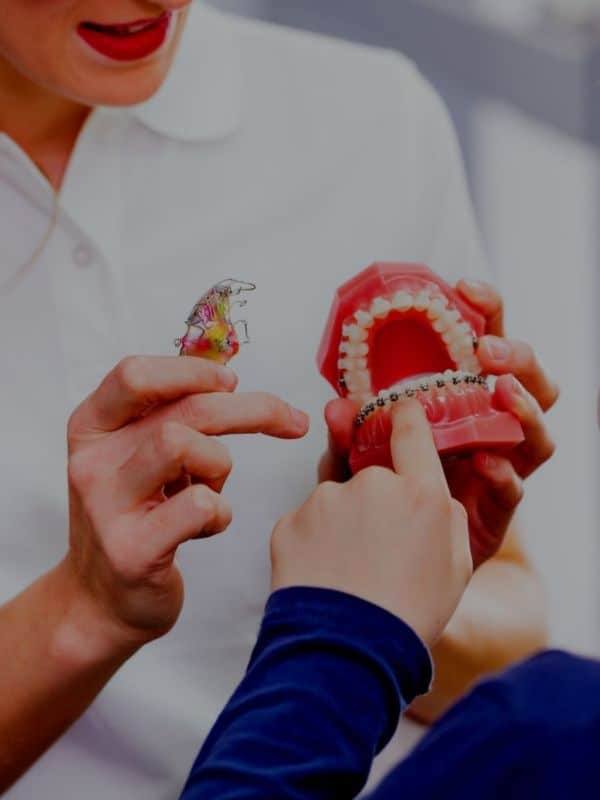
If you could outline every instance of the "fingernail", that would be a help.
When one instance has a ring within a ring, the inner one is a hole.
[[[520,382],[515,376],[511,376],[511,387],[514,394],[521,398],[525,398],[525,390]]]
[[[304,412],[300,410],[290,406],[291,411],[291,415],[292,421],[295,427],[300,431],[304,431],[308,429],[310,423],[310,419],[308,415]]]
[[[230,368],[226,366],[219,366],[218,379],[224,390],[232,390],[236,388],[238,380],[236,373]]]
[[[502,338],[489,336],[486,340],[487,350],[492,359],[498,362],[506,361],[509,357],[511,352],[511,348],[508,342]]]
[[[461,282],[464,286],[468,288],[470,292],[481,295],[487,293],[488,289],[487,285],[480,281],[463,279]]]

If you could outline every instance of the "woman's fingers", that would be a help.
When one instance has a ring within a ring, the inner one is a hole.
[[[543,411],[549,410],[556,402],[559,396],[559,390],[557,384],[549,377],[540,364],[531,346],[524,342],[505,339],[494,336],[485,336],[480,341],[478,351],[478,357],[484,373],[497,375],[512,374],[535,398]]]
[[[510,459],[521,478],[526,478],[552,457],[555,451],[555,444],[546,427],[544,415],[536,398],[526,391],[516,378],[511,375],[505,375],[497,379],[494,397],[497,407],[511,412],[519,419],[525,435],[525,441],[510,454]]]
[[[457,291],[480,313],[486,318],[486,332],[496,336],[504,336],[504,307],[501,295],[494,287],[484,282],[476,281],[460,280],[456,287]]]
[[[523,499],[524,492],[523,483],[510,460],[499,455],[482,451],[477,453],[473,457],[473,464],[478,474],[486,480],[487,487],[486,494],[498,508],[512,514]]]
[[[328,430],[328,448],[322,457],[319,466],[318,474],[320,482],[329,481],[344,482],[351,477],[348,460],[352,444],[354,429],[354,421],[358,410],[356,404],[346,399],[336,399],[329,402],[325,409],[325,419]]]
[[[470,500],[472,523],[470,527],[471,535],[471,547],[474,563],[476,567],[497,553],[503,543],[505,534],[524,495],[523,483],[510,460],[497,454],[482,452],[477,452],[472,459],[473,470],[478,474],[482,481],[475,496]]]
[[[556,402],[560,393],[557,384],[551,380],[541,366],[531,346],[523,342],[504,339],[504,311],[502,298],[498,291],[488,284],[476,281],[460,280],[456,287],[457,291],[486,318],[486,335],[480,339],[477,354],[484,373],[499,375],[512,373],[537,400],[543,411],[548,411]]]
[[[184,357],[128,357],[120,362],[106,377],[97,390],[84,401],[70,419],[69,433],[73,439],[117,430],[129,422],[142,416],[158,404],[172,402],[186,395],[213,392],[232,392],[238,383],[235,374],[231,369],[203,359]]]
[[[276,396],[264,393],[230,394],[213,393],[211,394],[190,396],[174,404],[164,412],[164,419],[173,419],[208,435],[241,434],[260,433],[284,439],[302,438],[309,430],[309,418],[307,414],[291,406]]]
[[[139,549],[140,563],[152,564],[172,554],[183,543],[192,539],[207,538],[222,532],[230,525],[232,518],[231,508],[223,497],[206,486],[191,486],[167,500],[147,513],[136,536],[136,545]]]
[[[358,407],[353,401],[346,399],[334,399],[328,403],[325,409],[325,418],[330,437],[329,442],[330,449],[335,455],[347,458],[352,447],[354,429],[354,424],[358,411]]]
[[[155,495],[166,484],[172,484],[184,475],[202,482],[217,492],[221,490],[232,468],[231,458],[227,449],[221,442],[176,422],[169,421],[156,426],[150,435],[139,446],[132,456],[120,467],[116,476],[116,499],[122,509],[129,510]]]

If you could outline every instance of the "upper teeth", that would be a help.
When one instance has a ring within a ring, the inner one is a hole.
[[[433,329],[442,336],[450,356],[460,372],[478,375],[481,370],[474,348],[475,336],[470,326],[465,322],[457,309],[449,307],[448,299],[443,295],[436,292],[425,290],[414,292],[403,290],[397,292],[390,298],[381,296],[373,299],[368,310],[363,309],[356,311],[349,323],[343,326],[343,339],[340,345],[340,357],[338,365],[351,399],[361,404],[368,402],[374,395],[370,373],[367,362],[369,330],[373,325],[375,320],[383,320],[393,311],[406,312],[412,309],[425,313],[430,321]]]
[[[126,26],[128,31],[133,34],[139,33],[149,27],[152,27],[153,22],[142,22],[140,23],[134,24]]]

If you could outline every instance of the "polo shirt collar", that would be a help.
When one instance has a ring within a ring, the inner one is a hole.
[[[150,129],[167,137],[186,142],[218,140],[235,132],[241,121],[242,95],[242,69],[239,50],[231,18],[206,4],[206,0],[196,1],[192,5],[180,45],[170,72],[161,89],[148,101],[130,109],[131,114]]]

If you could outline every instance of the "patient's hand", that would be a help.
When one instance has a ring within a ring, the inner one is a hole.
[[[454,612],[472,574],[467,519],[463,507],[451,497],[423,408],[417,401],[402,401],[394,411],[391,444],[395,471],[379,468],[366,469],[346,483],[324,482],[300,509],[285,517],[275,529],[272,542],[273,589],[295,586],[311,586],[335,589],[361,597],[388,610],[405,621],[430,645],[436,641]]]

